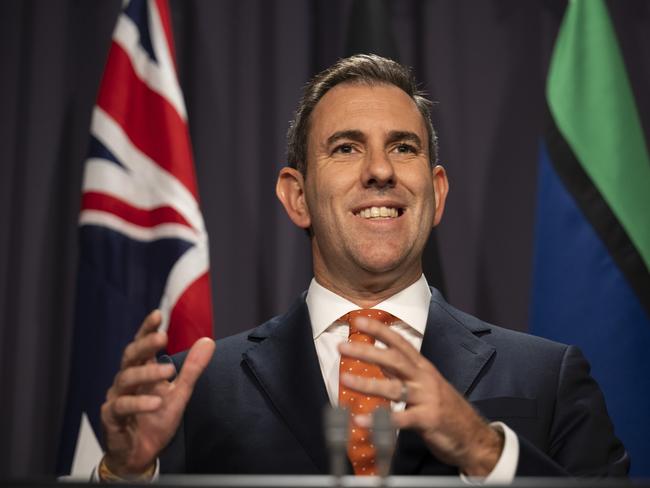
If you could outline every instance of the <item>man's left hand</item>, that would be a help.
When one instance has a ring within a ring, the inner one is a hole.
[[[501,434],[488,425],[454,387],[447,382],[434,365],[424,357],[402,337],[378,321],[359,317],[355,319],[355,327],[386,345],[385,349],[366,344],[344,342],[338,347],[342,355],[379,365],[387,378],[381,379],[365,378],[344,373],[340,379],[344,385],[365,394],[379,396],[395,402],[406,401],[405,411],[392,413],[393,425],[399,429],[413,429],[420,434],[433,454],[441,461],[456,466],[467,476],[487,476],[493,469],[500,457],[504,442]],[[370,418],[360,416],[356,422],[364,427],[370,427]]]

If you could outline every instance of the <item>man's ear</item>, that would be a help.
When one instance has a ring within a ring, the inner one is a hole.
[[[311,226],[311,220],[304,193],[304,179],[302,174],[295,168],[285,167],[280,170],[276,185],[276,194],[292,222],[299,227],[306,229]]]
[[[434,192],[435,204],[435,209],[433,227],[437,226],[441,220],[444,212],[445,204],[449,188],[449,184],[445,169],[442,165],[437,165],[432,168]]]

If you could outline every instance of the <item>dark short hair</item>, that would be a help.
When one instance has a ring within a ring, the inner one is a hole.
[[[338,60],[335,64],[315,76],[305,87],[293,120],[291,121],[287,135],[287,160],[290,167],[297,168],[305,176],[307,168],[307,145],[311,114],[319,101],[327,92],[337,85],[344,83],[352,83],[365,84],[372,86],[382,84],[393,85],[404,91],[414,102],[422,116],[428,132],[428,146],[431,165],[437,164],[438,151],[436,134],[432,125],[430,109],[432,103],[418,87],[411,70],[390,59],[371,54],[361,54]]]

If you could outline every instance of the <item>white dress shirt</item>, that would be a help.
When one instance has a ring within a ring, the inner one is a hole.
[[[312,279],[307,295],[306,300],[312,327],[313,338],[321,370],[331,404],[338,405],[339,370],[340,356],[338,345],[348,339],[349,325],[337,319],[354,310],[358,310],[359,306],[320,285],[316,280]],[[423,274],[417,281],[405,289],[383,301],[372,308],[380,309],[395,316],[400,321],[390,326],[391,330],[398,333],[419,351],[421,347],[429,311],[431,291]],[[504,484],[511,483],[515,475],[519,454],[519,443],[516,434],[501,421],[490,424],[504,433],[504,447],[500,458],[492,471],[487,477],[479,479],[467,477],[461,474],[461,478],[468,483],[478,482],[485,483]],[[401,411],[406,407],[403,402],[391,402],[392,411]],[[382,343],[377,342],[377,347],[385,347]]]

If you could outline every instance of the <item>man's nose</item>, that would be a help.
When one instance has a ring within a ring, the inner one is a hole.
[[[365,187],[370,187],[374,186],[380,188],[395,186],[395,181],[396,177],[394,164],[386,153],[383,149],[371,150],[367,152],[362,174],[362,182]]]

